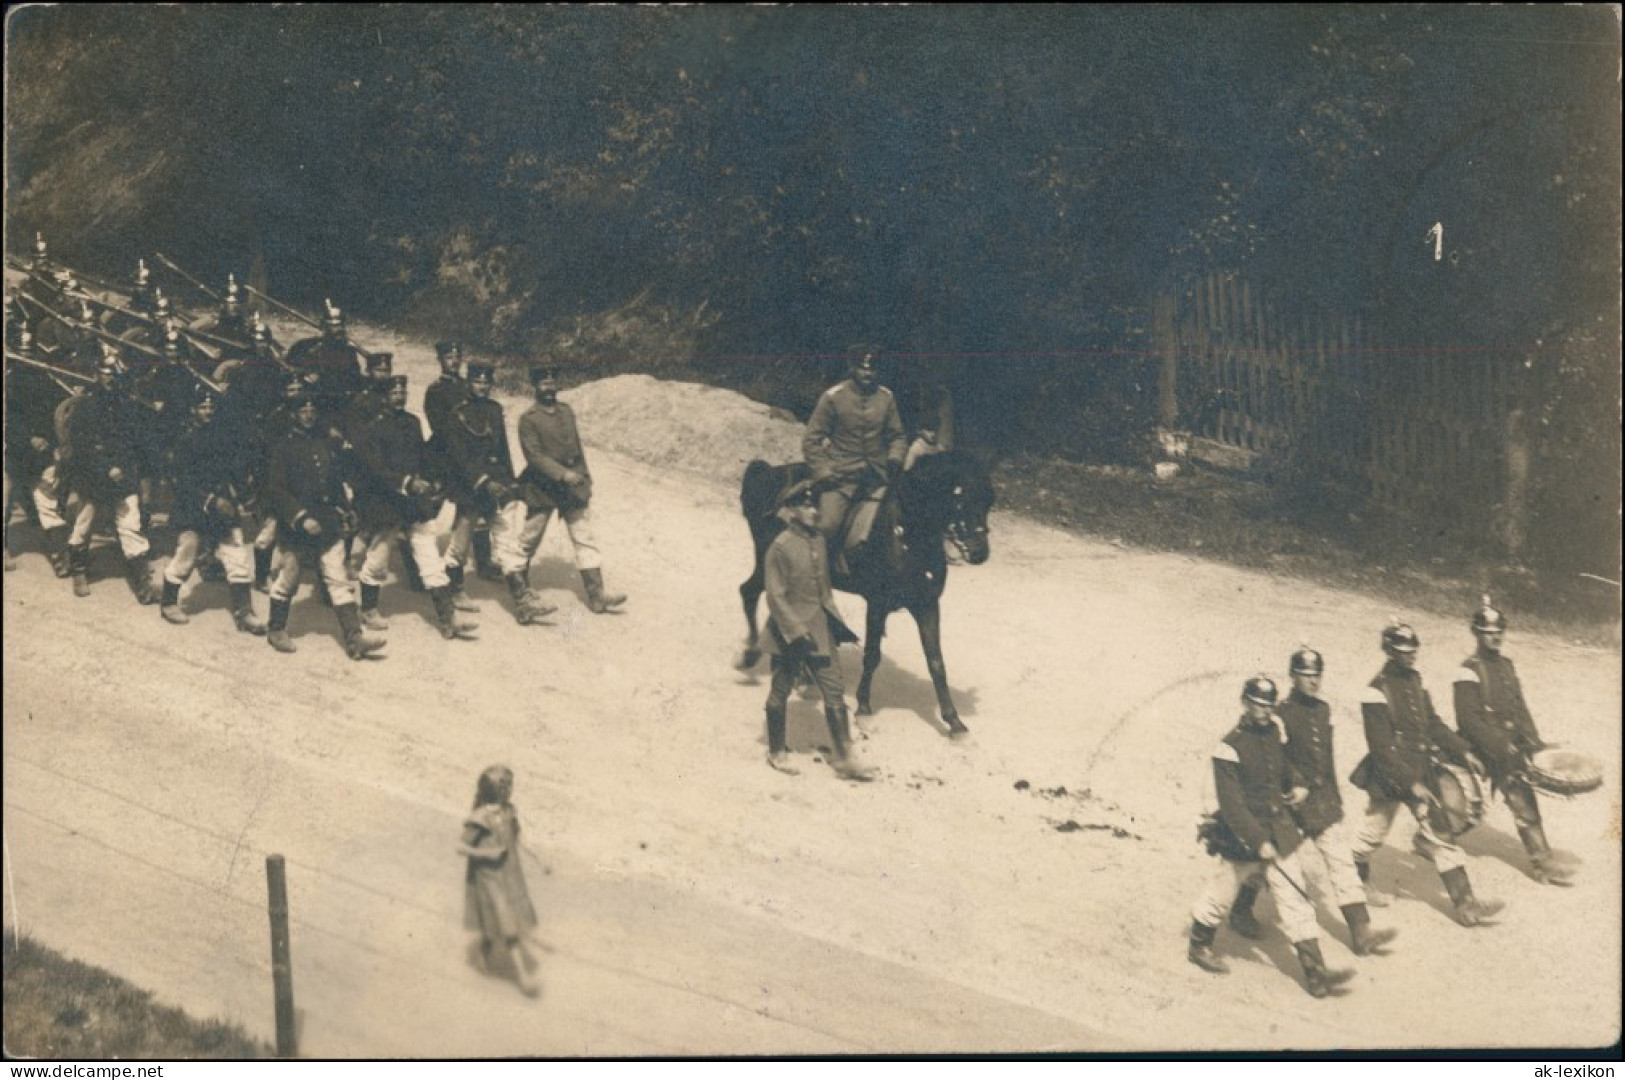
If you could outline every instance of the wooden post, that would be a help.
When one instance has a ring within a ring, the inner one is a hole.
[[[1166,294],[1157,298],[1154,308],[1153,335],[1161,355],[1158,407],[1158,424],[1166,433],[1178,429],[1178,348],[1174,297]]]
[[[297,1056],[297,1046],[293,1000],[288,911],[284,859],[279,853],[266,858],[270,914],[277,1053],[279,1057],[290,1058]]]

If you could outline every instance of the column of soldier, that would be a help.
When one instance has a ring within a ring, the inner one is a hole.
[[[1508,621],[1486,596],[1470,622],[1478,645],[1454,676],[1455,730],[1440,718],[1416,668],[1420,639],[1411,626],[1395,621],[1381,633],[1386,663],[1365,689],[1360,704],[1368,751],[1349,779],[1368,796],[1363,819],[1354,831],[1345,822],[1333,756],[1330,706],[1318,696],[1325,663],[1320,653],[1306,646],[1289,657],[1291,692],[1281,700],[1274,680],[1261,673],[1245,681],[1241,695],[1242,715],[1211,756],[1217,810],[1204,818],[1198,834],[1209,855],[1219,859],[1192,910],[1187,959],[1205,971],[1223,975],[1229,968],[1213,949],[1222,923],[1249,940],[1263,936],[1251,906],[1266,889],[1301,965],[1305,989],[1317,999],[1342,992],[1353,971],[1328,967],[1319,945],[1317,919],[1305,868],[1315,870],[1347,922],[1352,952],[1361,957],[1382,955],[1398,931],[1372,928],[1368,906],[1387,906],[1391,898],[1372,882],[1372,860],[1404,809],[1414,821],[1413,851],[1438,872],[1458,924],[1467,927],[1491,926],[1503,903],[1476,898],[1469,880],[1466,853],[1454,840],[1483,812],[1471,793],[1498,790],[1508,804],[1530,861],[1530,875],[1536,882],[1567,887],[1572,872],[1556,858],[1547,840],[1532,780],[1531,757],[1544,748],[1511,660],[1501,652]]]
[[[317,321],[229,278],[218,293],[159,254],[158,261],[220,305],[212,321],[188,317],[156,286],[143,259],[127,291],[91,281],[54,265],[40,236],[29,259],[14,266],[24,280],[6,296],[6,570],[14,569],[9,522],[17,503],[39,525],[53,569],[83,598],[92,588],[91,540],[98,525],[110,517],[130,590],[171,624],[187,624],[180,591],[195,572],[225,579],[235,626],[287,654],[297,650],[287,624],[304,569],[314,569],[321,598],[335,613],[346,654],[360,661],[385,647],[379,601],[397,551],[409,589],[428,592],[435,626],[448,641],[473,636],[464,567],[506,584],[517,623],[535,626],[555,611],[532,591],[527,571],[554,513],[566,523],[590,611],[611,613],[627,600],[606,590],[588,508],[592,486],[570,406],[557,400],[559,369],[545,362],[530,369],[536,400],[518,424],[525,465],[516,475],[502,406],[491,399],[494,365],[464,361],[457,342],[437,345],[442,376],[426,390],[424,409],[434,436],[425,440],[421,420],[407,411],[407,376],[393,373],[391,353],[370,351],[349,339],[343,315],[330,301]],[[245,293],[319,332],[283,349]],[[155,506],[166,503],[175,551],[154,582],[151,538]],[[254,590],[269,594],[269,620],[254,613]]]

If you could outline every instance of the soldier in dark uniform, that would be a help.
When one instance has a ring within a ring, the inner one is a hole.
[[[1229,967],[1211,951],[1218,926],[1223,922],[1241,885],[1261,875],[1273,898],[1283,928],[1294,947],[1303,968],[1306,988],[1313,997],[1325,997],[1353,976],[1351,971],[1327,969],[1320,949],[1315,911],[1305,889],[1305,878],[1297,852],[1302,838],[1289,808],[1308,796],[1287,757],[1279,723],[1271,713],[1278,697],[1274,682],[1261,674],[1245,681],[1241,699],[1245,712],[1212,753],[1212,763],[1217,809],[1200,831],[1209,853],[1222,860],[1193,908],[1187,959],[1207,971],[1225,975]]]
[[[355,598],[355,579],[350,573],[345,554],[346,537],[353,531],[354,517],[345,485],[351,481],[345,452],[321,420],[315,396],[305,392],[297,403],[294,428],[271,449],[265,489],[279,524],[276,575],[270,589],[271,603],[268,642],[281,653],[297,651],[286,629],[291,603],[299,588],[302,565],[315,563],[325,584],[350,658],[359,661],[384,647],[386,641],[363,632]]]
[[[1454,683],[1454,709],[1458,731],[1472,745],[1510,809],[1531,863],[1531,877],[1543,883],[1561,886],[1572,885],[1572,871],[1557,862],[1546,838],[1537,798],[1526,776],[1531,755],[1545,746],[1526,703],[1513,662],[1501,652],[1508,621],[1486,596],[1471,623],[1479,647],[1464,661]]]
[[[558,401],[559,373],[555,365],[543,364],[532,367],[530,375],[535,391],[535,404],[523,414],[518,423],[519,442],[527,465],[519,480],[528,511],[519,545],[524,570],[539,548],[551,517],[556,513],[567,529],[589,609],[596,614],[608,613],[626,602],[626,595],[608,593],[604,586],[601,557],[592,526],[589,507],[592,483],[571,406]],[[505,573],[516,572],[516,567],[502,567]]]
[[[325,306],[321,335],[296,341],[288,350],[284,361],[302,374],[313,373],[319,376],[319,404],[325,413],[336,420],[341,418],[347,401],[365,385],[360,362],[360,350],[348,340],[343,313],[328,300]]]
[[[176,549],[164,572],[160,612],[165,621],[182,626],[190,620],[180,605],[179,592],[205,554],[211,550],[224,567],[230,595],[230,608],[237,630],[258,636],[266,633],[266,624],[255,616],[252,606],[252,563],[243,528],[243,501],[248,482],[250,448],[235,433],[215,418],[216,396],[205,385],[197,384],[191,409],[192,422],[176,443],[175,498],[170,525],[176,536]]]
[[[770,766],[793,776],[797,771],[788,761],[786,734],[788,696],[802,670],[808,674],[821,692],[833,749],[831,764],[843,779],[869,781],[874,773],[858,760],[851,745],[850,728],[835,638],[844,627],[834,603],[829,580],[826,542],[818,527],[820,510],[816,490],[808,480],[791,486],[781,498],[781,506],[788,516],[788,527],[774,539],[764,556],[764,584],[770,615],[766,631],[767,651],[772,660],[772,679],[765,709]]]
[[[460,343],[443,341],[435,345],[441,375],[426,388],[424,399],[424,417],[428,424],[432,443],[442,438],[442,433],[450,423],[452,411],[468,397],[468,389],[461,373],[462,353]]]
[[[216,318],[207,331],[211,335],[247,346],[252,341],[253,325],[243,301],[241,290],[233,274],[229,274],[226,286]]]
[[[152,583],[149,562],[150,544],[143,530],[140,485],[139,431],[151,413],[142,414],[123,389],[124,370],[116,351],[109,347],[98,367],[98,382],[70,414],[67,430],[67,465],[64,481],[79,503],[68,539],[69,562],[76,596],[89,596],[89,546],[97,517],[111,510],[129,582],[139,604],[155,604],[160,597]]]
[[[894,483],[906,455],[907,437],[892,392],[879,384],[875,353],[865,349],[849,363],[849,378],[822,393],[808,422],[803,439],[803,454],[822,493],[820,499],[821,531],[833,542],[840,534],[852,502],[881,483]]]
[[[32,336],[26,325],[8,326],[8,355],[14,348],[17,360],[8,357],[5,376],[5,554],[7,570],[13,568],[9,523],[14,499],[36,519],[44,535],[44,548],[53,565],[66,573],[66,545],[68,526],[62,513],[55,424],[56,409],[71,396],[71,390],[43,370],[25,362],[35,359]]]
[[[392,546],[405,534],[434,605],[438,629],[447,640],[470,636],[477,625],[458,617],[440,551],[436,523],[443,500],[439,480],[431,472],[419,419],[407,411],[407,376],[392,376],[387,402],[390,412],[352,430],[357,462],[356,501],[361,526],[360,547],[365,553],[360,575],[361,619],[368,629],[385,630],[389,627],[377,610],[382,587],[387,579]]]
[[[391,415],[395,412],[390,400],[393,377],[393,353],[387,352],[367,353],[363,358],[366,374],[365,384],[351,397],[346,409],[346,420],[343,426],[345,433],[356,431],[378,419]]]
[[[264,487],[271,453],[280,442],[297,427],[297,412],[305,396],[313,394],[316,377],[293,373],[285,376],[281,400],[260,418],[254,428],[250,444],[254,452],[254,490],[260,524],[253,542],[253,554],[255,570],[254,586],[257,591],[268,592],[279,528],[273,503]]]
[[[1323,657],[1306,646],[1293,654],[1288,665],[1294,688],[1275,711],[1284,733],[1286,758],[1305,795],[1291,805],[1291,814],[1314,854],[1304,854],[1313,869],[1322,868],[1349,928],[1353,952],[1360,956],[1378,954],[1398,935],[1394,929],[1372,930],[1366,895],[1353,863],[1335,767],[1330,706],[1318,696],[1324,668]],[[1256,939],[1261,932],[1250,908],[1254,897],[1264,883],[1256,877],[1242,887],[1231,910],[1230,923],[1243,936]]]
[[[480,517],[490,522],[493,553],[502,569],[514,602],[516,619],[522,626],[537,623],[556,609],[543,603],[531,592],[522,572],[524,563],[517,547],[527,511],[515,480],[503,409],[489,397],[494,383],[494,366],[481,363],[468,364],[469,398],[454,408],[446,427],[444,443],[448,490],[458,510],[445,557],[453,594],[462,610],[474,610],[463,593],[464,568],[471,555],[473,526]]]
[[[1351,850],[1360,879],[1369,883],[1371,855],[1384,841],[1401,807],[1408,808],[1418,827],[1413,846],[1438,869],[1460,924],[1470,927],[1488,924],[1504,905],[1499,901],[1479,901],[1473,894],[1462,849],[1430,826],[1426,808],[1437,799],[1433,777],[1437,763],[1445,760],[1479,773],[1483,772],[1469,744],[1440,720],[1415,666],[1420,643],[1413,628],[1396,622],[1384,630],[1381,641],[1389,659],[1362,696],[1362,713],[1369,752],[1357,766],[1350,780],[1369,794],[1365,819]]]

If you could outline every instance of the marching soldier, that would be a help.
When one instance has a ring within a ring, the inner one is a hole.
[[[225,290],[222,296],[219,310],[213,323],[207,331],[211,335],[247,345],[252,341],[253,327],[242,299],[242,293],[234,274],[229,274]]]
[[[1499,788],[1511,812],[1531,862],[1531,876],[1538,882],[1560,886],[1572,885],[1572,872],[1556,862],[1545,835],[1540,810],[1526,773],[1532,754],[1544,746],[1526,703],[1513,662],[1501,652],[1508,621],[1486,596],[1470,624],[1478,642],[1476,652],[1464,661],[1454,684],[1454,706],[1457,728],[1484,763],[1494,786]]]
[[[1294,688],[1275,711],[1284,732],[1286,760],[1303,791],[1302,798],[1290,803],[1292,816],[1314,852],[1325,868],[1334,896],[1349,927],[1352,949],[1357,956],[1379,955],[1397,935],[1396,929],[1372,930],[1367,904],[1367,898],[1353,863],[1335,767],[1330,707],[1318,694],[1325,664],[1319,652],[1305,647],[1292,654],[1288,667]],[[1242,886],[1230,914],[1230,926],[1245,937],[1257,938],[1261,933],[1250,906],[1262,882],[1255,877]]]
[[[842,779],[870,781],[874,773],[855,758],[851,744],[849,720],[835,642],[836,628],[845,629],[834,603],[829,580],[826,542],[818,527],[818,495],[809,480],[790,486],[780,500],[788,516],[788,527],[776,537],[764,556],[765,590],[770,612],[767,630],[767,652],[772,658],[772,679],[765,709],[770,766],[792,776],[798,772],[789,762],[786,739],[788,695],[804,669],[820,690],[833,749],[831,764]]]
[[[1288,807],[1308,797],[1287,757],[1278,722],[1271,714],[1277,700],[1277,688],[1271,679],[1259,674],[1245,681],[1241,697],[1244,713],[1211,756],[1218,812],[1204,824],[1201,834],[1209,852],[1222,860],[1193,908],[1187,959],[1204,970],[1216,974],[1228,974],[1228,966],[1211,951],[1215,936],[1242,884],[1261,876],[1270,891],[1282,923],[1303,968],[1305,989],[1316,998],[1326,997],[1353,976],[1352,971],[1327,969],[1320,949],[1315,911],[1304,886],[1305,880],[1297,853],[1302,837]]]
[[[527,466],[519,480],[529,512],[518,544],[526,567],[541,544],[551,517],[556,513],[567,529],[590,611],[598,615],[612,611],[626,602],[626,595],[605,592],[600,552],[594,534],[589,509],[592,483],[571,407],[557,400],[559,368],[549,363],[533,366],[529,374],[535,390],[535,404],[520,417],[517,431]]]
[[[354,394],[347,405],[344,432],[351,433],[395,412],[391,402],[393,379],[393,354],[389,352],[375,352],[363,357],[366,374],[365,384]]]
[[[271,451],[265,486],[279,527],[276,574],[270,588],[271,599],[268,642],[279,652],[290,653],[297,650],[286,629],[292,601],[298,590],[303,565],[313,563],[318,567],[343,635],[346,653],[352,660],[362,660],[385,646],[385,640],[363,632],[355,598],[355,581],[345,558],[345,542],[355,523],[345,485],[352,479],[340,444],[319,421],[319,407],[313,394],[301,393],[295,413],[295,426]]]
[[[250,449],[225,425],[215,419],[216,400],[212,390],[198,384],[191,410],[192,424],[177,443],[174,505],[170,524],[176,535],[176,549],[164,572],[160,613],[167,622],[181,626],[191,621],[180,605],[179,592],[210,548],[225,568],[232,616],[238,631],[258,636],[266,634],[266,624],[255,616],[252,606],[253,566],[243,527],[243,501],[248,482]]]
[[[468,397],[468,390],[461,373],[462,351],[459,342],[441,341],[435,345],[441,375],[426,388],[424,399],[424,415],[429,427],[432,441],[441,439],[451,420],[452,411]]]
[[[1466,928],[1489,924],[1504,905],[1499,901],[1481,901],[1473,895],[1462,849],[1437,833],[1428,822],[1427,807],[1439,798],[1431,785],[1438,762],[1446,760],[1481,774],[1482,770],[1468,743],[1440,720],[1416,668],[1419,638],[1411,627],[1396,622],[1383,630],[1382,643],[1389,660],[1369,684],[1361,704],[1369,752],[1349,779],[1369,794],[1365,819],[1351,849],[1357,872],[1369,888],[1371,854],[1383,843],[1401,807],[1408,809],[1418,826],[1413,846],[1437,868],[1453,905],[1457,921]]]
[[[443,501],[438,480],[431,473],[419,419],[407,411],[407,376],[391,376],[387,401],[388,413],[353,431],[358,470],[356,501],[361,526],[360,547],[365,553],[360,575],[361,621],[370,630],[389,629],[377,609],[382,586],[387,578],[392,546],[405,534],[435,609],[438,629],[447,640],[470,636],[477,625],[459,618],[439,548],[439,536],[435,524]]]
[[[325,304],[320,335],[303,339],[290,346],[285,357],[288,365],[303,374],[313,373],[319,376],[320,407],[331,417],[340,417],[349,398],[362,388],[364,382],[360,365],[360,350],[348,340],[343,313],[328,300]]]
[[[557,609],[540,601],[530,590],[524,574],[525,562],[518,546],[527,510],[516,485],[503,410],[490,396],[494,381],[494,366],[483,363],[468,364],[469,398],[454,408],[446,425],[444,445],[448,486],[458,512],[444,559],[454,598],[460,610],[477,610],[464,594],[464,569],[470,557],[475,520],[482,518],[490,522],[493,553],[513,598],[516,618],[521,625],[535,624]]]
[[[55,418],[57,408],[71,396],[71,391],[45,371],[27,363],[34,359],[33,339],[25,324],[16,330],[14,361],[8,356],[5,391],[5,553],[8,570],[11,566],[10,522],[13,499],[30,508],[43,533],[45,550],[59,576],[66,575],[66,545],[68,526],[62,514]]]
[[[97,383],[73,410],[67,424],[67,468],[64,479],[79,503],[68,539],[69,564],[76,596],[89,596],[89,547],[94,525],[102,512],[111,510],[129,582],[139,604],[157,604],[159,596],[152,584],[149,562],[150,545],[142,526],[138,438],[141,423],[148,418],[135,413],[139,407],[123,390],[124,370],[116,351],[109,346],[98,365]]]
[[[271,454],[285,437],[298,428],[297,414],[306,396],[313,396],[317,376],[292,373],[285,377],[281,400],[265,414],[256,427],[253,447],[257,457],[255,492],[260,518],[260,526],[253,543],[255,572],[254,589],[268,593],[273,569],[276,542],[279,531],[274,504],[265,490],[265,481]]]
[[[840,534],[850,505],[883,478],[886,483],[895,482],[907,452],[907,436],[891,391],[879,384],[875,354],[865,350],[849,363],[849,378],[823,392],[808,422],[803,439],[804,459],[812,469],[814,482],[820,489],[820,529],[833,543]]]

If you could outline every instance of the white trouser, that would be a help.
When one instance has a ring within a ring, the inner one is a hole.
[[[278,522],[274,515],[267,515],[261,524],[255,538],[253,547],[260,550],[272,550],[276,544],[278,529]]]
[[[62,512],[62,493],[57,464],[53,463],[45,468],[36,480],[30,493],[41,527],[47,529],[63,526],[67,524]]]
[[[1308,845],[1312,845],[1315,855],[1306,855],[1301,861],[1320,892],[1333,898],[1339,907],[1366,902],[1366,895],[1354,865],[1348,826],[1345,820],[1340,820],[1313,837],[1307,838]]]
[[[304,561],[315,554],[320,573],[335,607],[356,603],[354,579],[349,574],[345,556],[345,545],[341,537],[328,540],[277,544],[274,575],[268,594],[273,601],[291,601],[297,593]]]
[[[424,587],[430,590],[449,585],[445,562],[440,549],[441,532],[435,519],[368,532],[357,540],[364,553],[359,578],[361,585],[382,586],[387,582],[394,544],[404,536],[409,544]]]
[[[1219,858],[1191,912],[1193,919],[1204,926],[1217,927],[1226,919],[1242,884],[1262,873],[1278,913],[1283,931],[1293,943],[1318,939],[1319,932],[1313,905],[1300,889],[1308,889],[1301,862],[1294,853],[1276,859],[1274,865],[1262,862],[1240,862]],[[1283,872],[1297,884],[1287,882]]]
[[[133,493],[118,500],[113,506],[114,523],[120,548],[127,560],[143,556],[148,552],[150,545],[142,530],[139,495]],[[99,509],[98,505],[86,499],[81,501],[74,516],[68,544],[83,546],[89,544]]]
[[[183,585],[193,572],[199,560],[211,547],[224,567],[228,584],[252,584],[254,577],[253,559],[241,526],[235,526],[213,540],[206,538],[194,530],[184,530],[177,536],[175,552],[164,571],[164,579],[168,584]]]
[[[519,536],[525,525],[526,504],[517,498],[488,517],[492,562],[503,575],[523,572],[526,568],[526,560],[519,548]],[[467,565],[471,553],[474,518],[459,511],[451,530],[444,561],[447,566],[460,568]]]
[[[592,570],[601,568],[602,563],[588,507],[578,507],[567,511],[553,511],[537,513],[525,520],[519,539],[519,546],[524,564],[528,564],[542,543],[551,518],[556,514],[564,521],[573,549],[577,570]]]
[[[1430,859],[1441,874],[1466,865],[1465,855],[1461,848],[1437,837],[1428,829],[1414,807],[1398,800],[1371,795],[1363,823],[1352,846],[1352,856],[1356,861],[1365,862],[1387,837],[1401,808],[1407,809],[1419,828],[1415,838],[1417,848]]]

